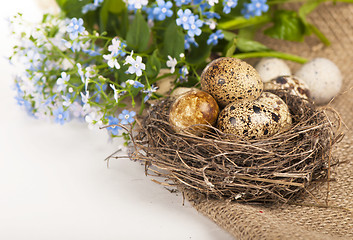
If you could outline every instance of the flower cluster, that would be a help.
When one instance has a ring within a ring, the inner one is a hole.
[[[175,79],[172,87],[183,86],[198,86],[200,73],[211,58],[223,56],[245,57],[248,53],[255,57],[258,51],[262,56],[270,56],[273,51],[250,37],[262,24],[273,22],[273,26],[264,31],[269,36],[292,40],[301,40],[302,36],[292,29],[308,25],[303,14],[299,15],[286,10],[271,10],[266,0],[159,0],[155,1],[139,0],[110,1],[106,0],[82,1],[58,1],[62,11],[60,15],[45,14],[41,23],[27,23],[20,14],[13,17],[12,24],[15,38],[19,40],[13,49],[13,53],[10,59],[12,63],[22,65],[23,69],[15,79],[16,101],[31,115],[40,119],[49,119],[61,125],[75,118],[86,122],[90,129],[100,128],[104,125],[111,136],[125,135],[121,126],[134,123],[134,119],[151,101],[164,95],[158,91],[158,83],[166,77]],[[309,29],[299,31],[308,34]]]

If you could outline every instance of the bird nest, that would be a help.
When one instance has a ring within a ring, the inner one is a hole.
[[[284,92],[274,92],[286,102],[292,115],[293,123],[290,129],[266,138],[251,140],[242,139],[232,134],[225,134],[214,128],[200,136],[188,131],[176,133],[168,122],[169,109],[173,100],[169,98],[160,101],[150,109],[147,115],[140,121],[137,133],[132,137],[133,147],[132,159],[144,161],[146,168],[146,174],[162,177],[165,181],[158,181],[159,183],[170,186],[175,186],[179,189],[213,198],[234,200],[242,202],[285,202],[298,196],[304,192],[315,182],[322,182],[329,178],[330,169],[337,160],[331,156],[333,146],[343,135],[339,133],[340,120],[338,115],[333,109],[325,108],[318,108],[308,101]]]

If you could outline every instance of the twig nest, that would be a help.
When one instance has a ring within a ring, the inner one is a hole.
[[[228,57],[221,57],[214,60],[207,65],[203,71],[200,78],[201,89],[211,94],[216,100],[221,108],[224,107],[230,103],[238,100],[249,99],[249,100],[256,99],[260,96],[263,90],[263,84],[259,75],[253,67],[247,63],[239,59]]]
[[[252,101],[246,100],[239,102],[234,102],[226,106],[221,112],[218,119],[217,128],[226,133],[236,134],[238,136],[244,139],[257,139],[272,136],[273,134],[289,129],[292,122],[291,116],[287,105],[281,98],[274,94],[269,92],[265,92],[257,99]]]
[[[255,68],[258,72],[261,78],[264,83],[268,82],[275,78],[279,76],[284,76],[291,75],[291,71],[289,67],[283,60],[276,58],[262,58],[255,66]]]
[[[305,82],[297,77],[292,75],[288,76],[279,76],[273,79],[268,82],[264,83],[264,89],[265,91],[270,90],[285,90],[289,92],[289,93],[300,97],[305,99],[309,99],[310,97],[310,92],[309,88]]]
[[[336,96],[340,91],[342,84],[342,75],[339,69],[331,60],[324,58],[315,58],[302,66],[294,75],[306,82],[310,90],[312,99],[316,104],[321,105],[326,104]]]
[[[299,196],[317,180],[327,178],[329,167],[335,162],[331,155],[333,144],[339,140],[341,136],[338,131],[339,121],[337,114],[329,118],[329,112],[321,108],[317,109],[311,102],[283,91],[273,92],[286,103],[292,116],[292,123],[290,128],[266,138],[254,139],[243,139],[236,135],[223,133],[217,129],[206,125],[210,129],[202,137],[196,134],[177,132],[169,122],[169,113],[174,101],[169,98],[162,100],[151,108],[146,116],[140,123],[140,129],[137,136],[132,136],[135,151],[130,158],[144,161],[146,165],[146,173],[163,179],[159,181],[164,185],[175,186],[179,189],[191,192],[196,196],[212,198],[233,200],[241,202],[286,202]]]
[[[172,104],[170,108],[169,117],[169,121],[175,132],[180,132],[185,130],[197,134],[201,134],[201,132],[208,129],[207,125],[215,125],[219,112],[219,108],[217,103],[213,97],[209,94],[205,92],[198,89],[194,89],[186,92],[178,96]],[[193,126],[195,125],[199,125],[204,124],[200,126]]]

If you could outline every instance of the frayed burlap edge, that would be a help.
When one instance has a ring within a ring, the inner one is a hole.
[[[276,50],[296,54],[309,59],[317,57],[325,57],[336,63],[342,71],[344,78],[342,93],[329,104],[339,112],[345,124],[345,138],[339,143],[333,154],[340,159],[341,164],[334,168],[331,176],[333,180],[328,184],[324,184],[293,205],[288,204],[267,206],[261,205],[249,205],[213,200],[202,200],[194,199],[192,195],[185,193],[186,197],[198,211],[211,219],[239,240],[248,239],[321,239],[353,239],[353,129],[353,73],[351,69],[353,64],[353,4],[337,4],[327,3],[319,7],[315,12],[311,13],[308,20],[319,28],[328,38],[332,44],[328,47],[323,46],[316,37],[308,37],[304,43],[296,43],[274,40],[262,35],[257,37],[260,41]],[[300,65],[288,62],[294,72]]]

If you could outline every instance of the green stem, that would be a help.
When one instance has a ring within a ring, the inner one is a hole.
[[[271,21],[271,17],[267,14],[265,15],[264,15],[247,19],[243,17],[237,17],[230,20],[229,21],[219,22],[217,26],[218,26],[219,29],[228,30],[233,30],[246,27],[253,26],[259,24],[267,23],[267,22]]]
[[[267,51],[265,52],[258,52],[240,53],[236,54],[231,57],[233,57],[241,59],[250,58],[270,57],[280,58],[283,59],[292,61],[297,62],[302,64],[307,62],[308,60],[305,58],[300,57],[295,55],[285,53],[274,51]]]

